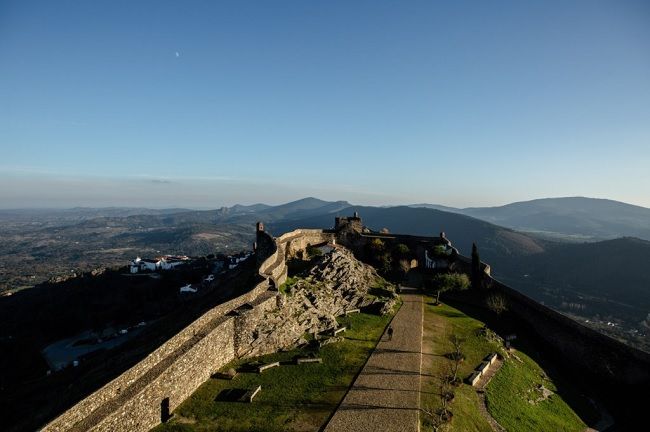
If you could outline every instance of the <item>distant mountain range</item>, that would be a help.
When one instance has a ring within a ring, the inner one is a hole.
[[[443,230],[461,252],[469,255],[473,241],[479,243],[485,259],[495,259],[503,257],[525,255],[542,252],[546,246],[544,241],[516,231],[463,215],[424,208],[412,208],[407,206],[382,208],[378,207],[356,206],[350,206],[340,210],[335,214],[343,216],[351,215],[355,211],[359,212],[365,225],[375,230],[386,228],[391,232],[418,235],[436,236]],[[308,228],[330,228],[335,224],[332,212],[303,218],[285,219],[267,224],[274,234],[278,234],[301,227]]]
[[[562,198],[550,198],[514,203],[498,207],[453,208],[434,204],[415,204],[410,207],[419,207],[430,208],[467,215],[506,227],[522,231],[532,232],[545,237],[567,240],[591,241],[630,236],[650,240],[650,209],[611,200],[579,197],[566,197]]]
[[[637,324],[650,312],[650,277],[644,268],[650,261],[650,242],[642,240],[650,238],[650,210],[613,201],[584,198],[556,198],[517,203],[501,207],[457,209],[429,204],[389,207],[356,206],[344,201],[325,201],[314,198],[307,198],[276,206],[262,204],[242,205],[202,211],[183,209],[154,210],[123,208],[95,209],[73,209],[62,211],[0,211],[0,235],[6,245],[0,255],[0,290],[32,285],[54,274],[70,274],[70,269],[89,268],[125,263],[136,255],[148,256],[160,253],[179,253],[196,256],[252,248],[255,221],[263,221],[271,233],[278,235],[296,228],[332,228],[335,216],[348,216],[357,210],[368,227],[377,230],[385,228],[392,232],[419,235],[438,235],[442,230],[462,254],[469,255],[472,243],[477,242],[483,260],[491,265],[494,276],[527,294],[557,308],[585,316],[598,315]],[[605,241],[596,240],[617,237],[623,237]]]

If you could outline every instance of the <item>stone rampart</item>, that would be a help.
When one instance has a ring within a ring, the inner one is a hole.
[[[131,431],[148,430],[161,422],[161,405],[166,403],[171,412],[188,397],[217,370],[229,362],[235,357],[234,346],[234,317],[222,317],[219,324],[208,334],[191,347],[153,380],[142,386],[141,391],[120,406],[90,430],[97,431]]]
[[[166,410],[172,411],[215,372],[224,365],[247,352],[247,345],[252,342],[237,337],[237,329],[252,329],[265,312],[277,305],[274,292],[266,294],[271,287],[278,287],[286,280],[287,274],[286,260],[288,247],[295,249],[305,248],[310,245],[334,240],[333,234],[318,230],[296,230],[275,239],[262,230],[258,230],[256,258],[259,264],[258,272],[262,280],[245,294],[214,307],[166,342],[140,362],[81,401],[45,426],[42,431],[146,431],[159,424]]]
[[[554,357],[593,390],[622,421],[641,417],[645,409],[642,400],[647,400],[647,390],[650,386],[650,353],[637,349],[587,326],[531,298],[491,277],[489,264],[481,263],[483,274],[483,288],[462,293],[450,293],[450,297],[481,307],[486,307],[486,299],[493,295],[500,295],[504,298],[508,314],[519,323],[527,327],[545,346],[544,356]],[[458,270],[471,272],[471,258],[457,255]]]
[[[539,337],[562,353],[566,358],[576,363],[587,372],[612,385],[638,386],[639,385],[650,386],[650,354],[632,347],[584,325],[579,322],[536,301],[496,280],[488,276],[492,291],[496,291],[504,295],[509,310],[531,326]]]

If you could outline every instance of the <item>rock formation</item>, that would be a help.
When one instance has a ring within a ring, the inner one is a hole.
[[[339,247],[319,258],[314,266],[285,284],[278,295],[278,307],[271,310],[267,310],[252,331],[250,348],[243,355],[247,357],[259,355],[308,343],[306,338],[318,340],[325,344],[338,326],[336,317],[342,315],[351,310],[376,306],[376,310],[385,313],[389,312],[395,304],[396,298],[393,287],[388,285],[380,291],[381,296],[374,295],[372,288],[385,282],[372,267],[358,261],[348,249]]]

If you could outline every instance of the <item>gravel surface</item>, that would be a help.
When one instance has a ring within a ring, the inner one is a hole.
[[[391,341],[386,331],[360,374],[325,429],[326,432],[352,431],[370,431],[374,432],[387,431],[419,431],[420,370],[422,354],[422,335],[423,305],[422,296],[417,294],[402,294],[403,304],[391,323],[394,332]]]

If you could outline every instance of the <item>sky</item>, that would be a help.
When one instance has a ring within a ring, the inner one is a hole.
[[[650,2],[644,1],[286,1],[0,1],[0,208],[35,207],[118,206],[214,208],[237,203],[279,203],[308,196],[373,205],[429,202],[460,207],[494,205],[543,197],[584,196],[614,199],[650,207]]]

